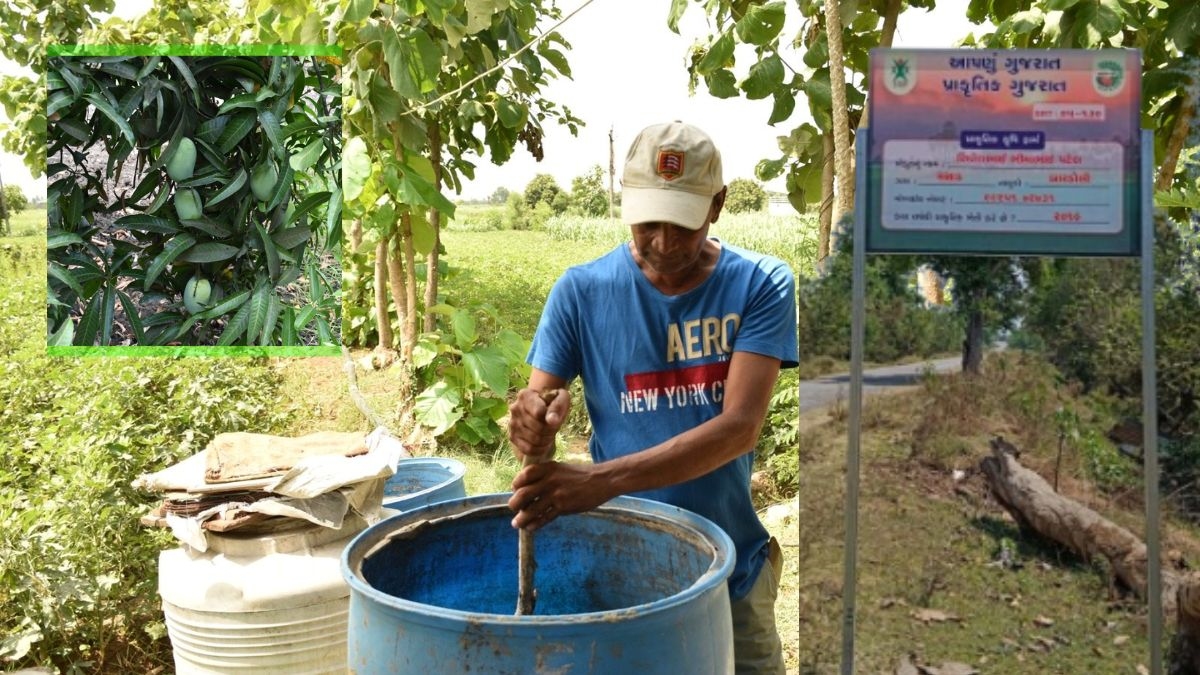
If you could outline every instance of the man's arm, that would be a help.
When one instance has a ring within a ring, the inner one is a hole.
[[[510,508],[519,512],[513,521],[514,527],[541,527],[558,515],[589,510],[619,495],[659,488],[684,482],[706,474],[747,452],[757,442],[780,367],[779,359],[747,352],[734,352],[726,381],[722,413],[704,423],[650,448],[599,464],[583,465],[552,462],[525,467],[514,479]],[[548,432],[549,448],[553,449],[553,434],[547,421],[540,430],[524,427],[520,433],[526,448],[544,450]],[[522,391],[514,405],[536,413],[535,391]],[[540,381],[531,376],[531,388]],[[551,406],[552,411],[561,399],[561,395]],[[554,385],[552,375],[546,386]]]

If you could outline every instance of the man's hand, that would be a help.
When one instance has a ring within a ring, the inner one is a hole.
[[[512,522],[513,527],[534,530],[544,526],[560,515],[584,512],[599,506],[614,497],[599,465],[561,463],[552,461],[525,466],[515,477],[512,484],[513,494],[508,502],[509,508],[517,513]]]
[[[555,435],[564,422],[570,409],[571,402],[569,392],[564,388],[557,388],[548,402],[539,391],[528,388],[519,391],[513,403],[509,406],[510,418],[508,433],[514,452],[519,459],[541,462],[552,458],[555,450]]]

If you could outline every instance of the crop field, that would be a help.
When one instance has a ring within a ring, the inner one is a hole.
[[[41,208],[28,208],[11,216],[9,224],[11,237],[24,237],[39,234],[44,234],[46,230],[47,218],[45,207]]]

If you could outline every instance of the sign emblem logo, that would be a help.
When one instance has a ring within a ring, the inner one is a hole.
[[[685,154],[679,151],[665,150],[660,150],[658,155],[656,172],[659,176],[668,181],[674,180],[684,172]]]
[[[887,59],[885,66],[887,71],[884,76],[884,84],[891,93],[898,95],[908,94],[916,85],[917,75],[914,62],[908,56],[898,55]]]
[[[1114,96],[1122,90],[1126,79],[1126,74],[1123,64],[1113,59],[1101,59],[1096,62],[1093,74],[1093,83],[1097,92],[1104,96]]]

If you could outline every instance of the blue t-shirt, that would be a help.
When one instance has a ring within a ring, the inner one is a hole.
[[[565,379],[582,378],[586,404],[593,427],[590,449],[593,461],[601,462],[644,450],[699,425],[721,413],[724,385],[733,351],[751,352],[780,359],[784,368],[798,365],[794,274],[778,259],[724,244],[714,270],[701,285],[681,295],[667,296],[653,286],[636,264],[626,243],[595,261],[569,269],[552,287],[527,359],[536,368]],[[766,558],[769,535],[756,516],[749,487],[754,447],[747,447],[745,453],[708,474],[678,485],[635,494],[694,511],[721,526],[735,543],[738,558],[728,586],[734,600],[748,594]]]

